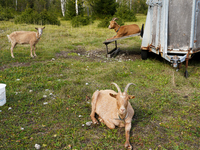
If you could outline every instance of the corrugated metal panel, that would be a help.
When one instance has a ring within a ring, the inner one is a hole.
[[[158,18],[157,17],[158,13],[157,15],[157,7],[159,7],[155,5],[153,8],[153,13],[152,26],[152,39],[151,43],[153,46],[157,46],[155,45],[156,39],[156,35],[157,21]]]
[[[200,1],[198,0],[197,1],[196,6],[197,4],[196,9],[196,25],[195,29],[196,33],[196,48],[200,48]]]
[[[175,49],[188,50],[190,46],[190,42],[191,26],[192,11],[193,1],[191,0],[170,0],[169,3],[169,21],[168,26],[169,24],[168,31],[168,48],[171,49]]]

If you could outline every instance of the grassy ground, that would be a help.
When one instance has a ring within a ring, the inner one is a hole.
[[[191,149],[195,150],[200,149],[200,119],[199,115],[200,105],[200,76],[200,61],[191,60],[188,68],[190,76],[187,80],[183,76],[184,68],[177,72],[171,67],[169,63],[152,54],[148,60],[142,61],[139,57],[141,41],[139,37],[131,38],[119,41],[119,47],[126,52],[116,58],[108,59],[105,56],[105,45],[102,44],[106,39],[115,35],[114,31],[97,27],[98,22],[88,26],[79,28],[72,28],[69,22],[62,20],[62,26],[56,26],[46,25],[42,38],[37,45],[37,58],[30,58],[30,47],[17,45],[14,51],[15,60],[10,57],[10,44],[7,39],[6,35],[16,30],[34,30],[35,25],[16,25],[12,22],[0,22],[0,82],[6,84],[6,94],[7,102],[4,106],[0,107],[0,149],[34,149],[35,144],[41,145],[41,149],[108,149],[119,150],[124,149],[125,135],[124,128],[117,128],[113,130],[108,129],[105,125],[85,126],[86,122],[91,121],[89,116],[91,108],[91,97],[94,91],[98,89],[117,89],[109,84],[114,81],[123,89],[129,81],[137,85],[129,87],[129,94],[133,94],[137,97],[130,101],[136,113],[133,118],[130,141],[135,149],[173,149],[177,150],[182,149]],[[145,22],[145,16],[138,15],[138,23],[140,27]]]

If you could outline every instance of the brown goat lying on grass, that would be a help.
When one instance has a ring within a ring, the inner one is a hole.
[[[43,30],[45,27],[41,28],[34,28],[38,31],[37,32],[25,31],[16,31],[12,33],[9,35],[7,35],[9,42],[11,42],[11,54],[12,58],[14,58],[13,51],[14,47],[18,44],[30,44],[31,50],[31,57],[32,57],[37,56],[35,52],[35,47],[39,40],[42,34]],[[32,48],[34,45],[34,56],[33,56],[32,52]]]
[[[114,21],[119,18],[113,18],[111,22],[110,20],[110,24],[108,28],[110,29],[114,29],[117,34],[117,35],[111,38],[107,39],[108,40],[114,39],[115,38],[119,38],[125,36],[131,35],[133,34],[140,33],[141,30],[140,29],[138,25],[134,24],[121,26],[117,24],[118,23]]]
[[[103,123],[105,123],[108,128],[113,129],[115,128],[115,126],[121,127],[125,127],[125,132],[126,140],[125,145],[124,143],[125,148],[132,149],[132,146],[131,146],[129,141],[131,125],[132,118],[134,114],[134,111],[129,101],[127,100],[135,98],[135,96],[129,95],[128,96],[127,91],[129,87],[132,83],[127,84],[123,93],[121,91],[119,87],[115,82],[111,84],[115,85],[118,90],[118,93],[112,90],[102,90],[94,92],[93,96],[92,97],[92,110],[90,115],[93,122],[93,124],[97,124],[98,122],[95,117],[95,112],[99,117],[99,121]]]

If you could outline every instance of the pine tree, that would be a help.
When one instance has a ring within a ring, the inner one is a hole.
[[[116,10],[117,5],[116,0],[95,0],[91,5],[93,9],[94,14],[99,18],[104,18],[108,16],[113,16]]]

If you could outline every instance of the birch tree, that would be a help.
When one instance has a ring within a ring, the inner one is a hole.
[[[78,0],[75,0],[75,3],[76,15],[78,15]]]
[[[66,0],[61,0],[61,9],[63,17],[65,16],[66,6]]]
[[[15,10],[17,11],[17,0],[16,1],[16,6]]]

